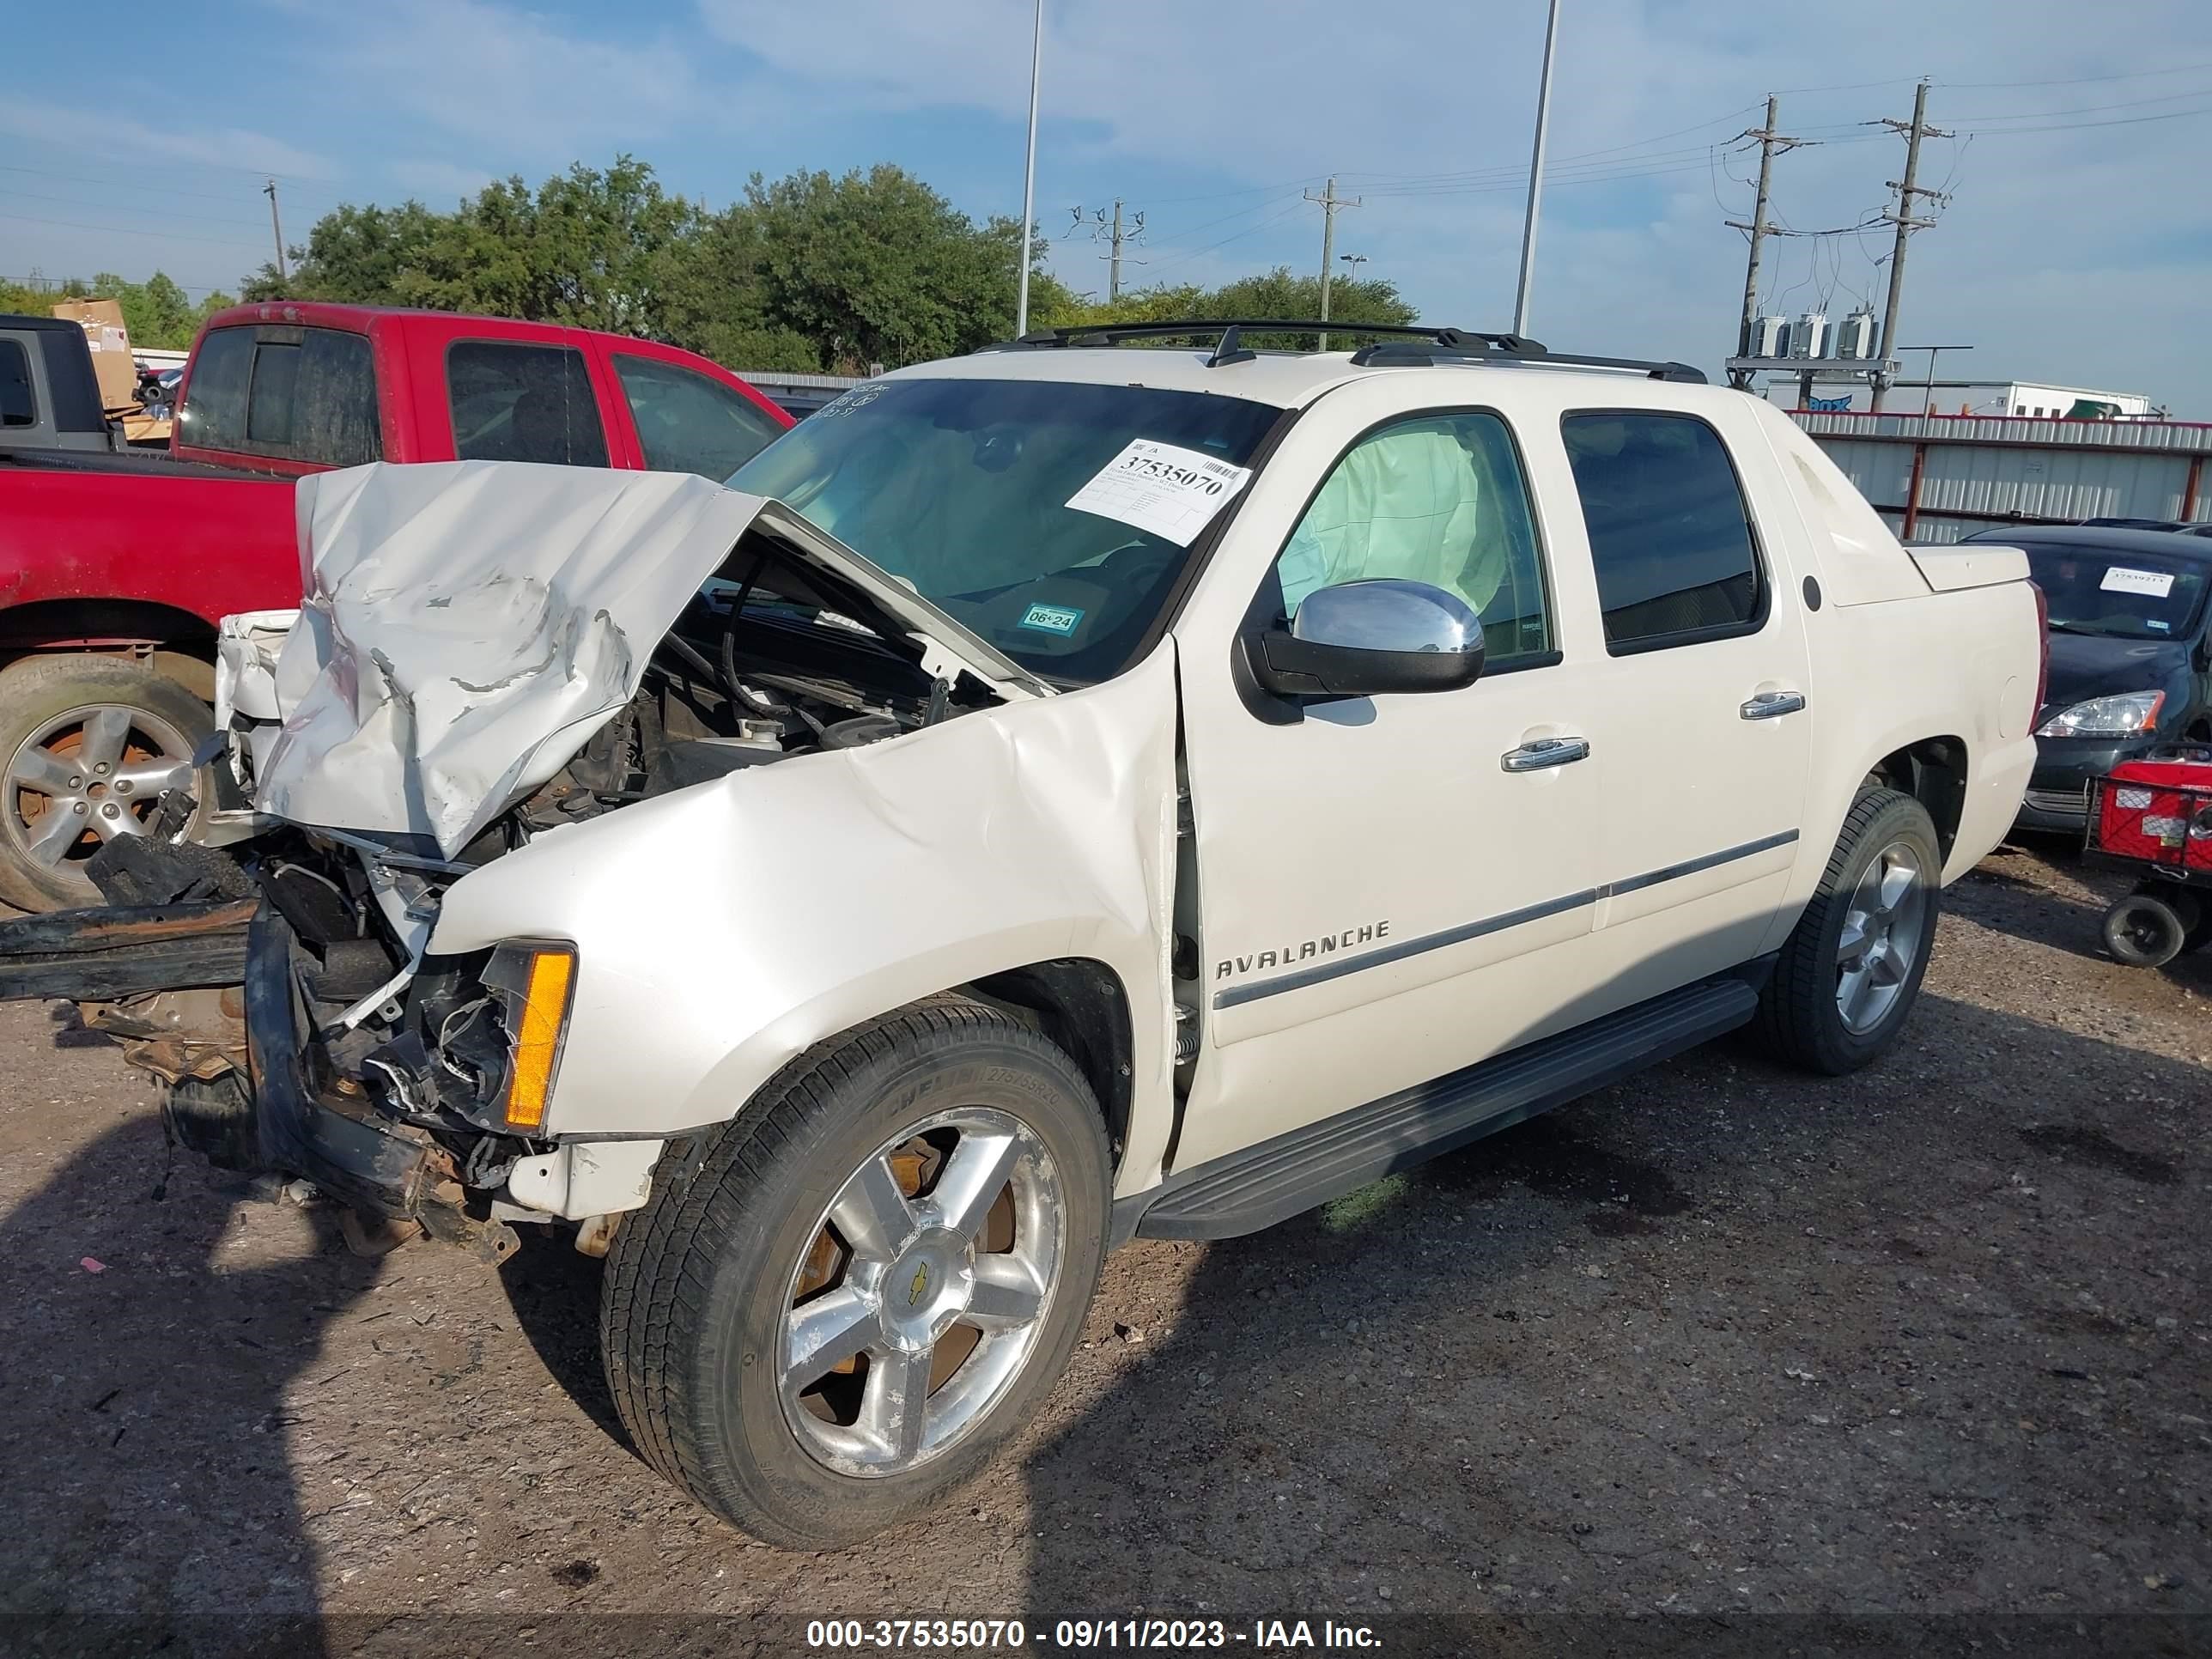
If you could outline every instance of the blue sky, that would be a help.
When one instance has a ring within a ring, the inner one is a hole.
[[[1734,343],[1743,243],[1722,221],[1748,215],[1752,161],[1728,143],[1780,91],[1784,130],[1820,140],[1777,162],[1776,208],[1795,228],[1841,233],[1771,244],[1769,306],[1878,304],[1887,236],[1854,227],[1881,211],[1902,143],[1865,123],[1909,112],[1912,76],[1933,77],[1929,118],[1960,135],[1929,145],[1925,170],[1954,199],[1912,247],[1903,339],[1974,343],[1973,372],[2150,392],[2185,416],[2212,418],[2212,335],[2198,324],[2212,270],[2212,225],[2197,161],[2212,129],[2212,7],[2170,0],[1871,0],[1844,8],[1729,0],[1565,0],[1532,333],[1561,348],[1683,357],[1712,368]],[[901,163],[975,216],[1019,211],[1030,0],[633,0],[623,7],[484,0],[216,0],[112,7],[103,33],[131,40],[126,55],[87,52],[82,17],[48,5],[9,21],[15,47],[0,64],[0,275],[148,274],[158,265],[190,287],[231,286],[269,250],[262,173],[275,173],[291,240],[339,201],[453,200],[486,179],[637,154],[684,193],[726,202],[751,173]],[[1321,216],[1301,196],[1330,173],[1364,204],[1340,215],[1337,247],[1395,281],[1429,319],[1497,329],[1510,325],[1543,0],[1370,0],[1358,8],[1297,0],[1048,0],[1036,217],[1048,235],[1120,196],[1146,222],[1125,279],[1213,282],[1278,263],[1318,264]],[[1054,242],[1054,269],[1080,290],[1104,289],[1101,250],[1079,234]]]

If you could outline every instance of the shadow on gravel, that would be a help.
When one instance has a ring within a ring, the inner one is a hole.
[[[225,1265],[235,1204],[251,1190],[244,1179],[213,1177],[184,1153],[169,1170],[160,1126],[142,1119],[100,1136],[0,1221],[0,1304],[7,1307],[5,1365],[0,1367],[0,1498],[9,1520],[0,1532],[0,1650],[13,1654],[321,1655],[309,1505],[341,1502],[330,1484],[291,1467],[287,1450],[309,1437],[343,1456],[348,1413],[342,1381],[316,1375],[324,1328],[345,1316],[375,1280],[376,1267],[344,1251],[333,1211],[311,1210],[322,1248],[309,1259],[261,1267]],[[309,1389],[331,1384],[325,1407],[287,1395],[304,1376]]]
[[[1993,1638],[2013,1654],[2202,1651],[2212,1642],[2212,1492],[2203,1405],[2212,1376],[2202,1343],[2201,1123],[2212,1073],[1928,995],[1898,1052],[1859,1078],[1826,1081],[1777,1070],[1723,1043],[1266,1232],[1204,1249],[1171,1331],[1093,1337],[1124,1358],[1118,1381],[1030,1456],[1030,1631],[1072,1617],[1224,1619],[1231,1633],[1267,1619],[1372,1626],[1394,1654],[1964,1652]],[[1109,1271],[1126,1277],[1188,1248],[1139,1242]]]
[[[599,1339],[599,1319],[605,1263],[571,1249],[569,1228],[528,1229],[524,1248],[502,1266],[500,1278],[520,1328],[552,1376],[601,1430],[634,1455],[635,1449],[621,1422],[607,1384]]]

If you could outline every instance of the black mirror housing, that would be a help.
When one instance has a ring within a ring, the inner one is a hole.
[[[1356,697],[1458,690],[1473,684],[1480,676],[1485,653],[1480,645],[1462,652],[1378,650],[1297,639],[1288,630],[1274,629],[1247,636],[1247,657],[1255,684],[1272,695],[1291,697]]]

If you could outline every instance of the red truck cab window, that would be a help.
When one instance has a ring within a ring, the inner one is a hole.
[[[648,470],[693,472],[719,482],[727,477],[781,434],[784,428],[736,390],[684,367],[629,352],[616,352],[612,358]]]
[[[448,392],[457,458],[604,467],[609,465],[606,439],[585,356],[574,348],[465,339],[453,343],[446,355]]]

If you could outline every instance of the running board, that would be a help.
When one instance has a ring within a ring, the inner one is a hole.
[[[1750,1022],[1757,1007],[1758,990],[1741,977],[1703,981],[1182,1172],[1155,1188],[1115,1204],[1114,1238],[1215,1239],[1251,1233],[1608,1085]]]

